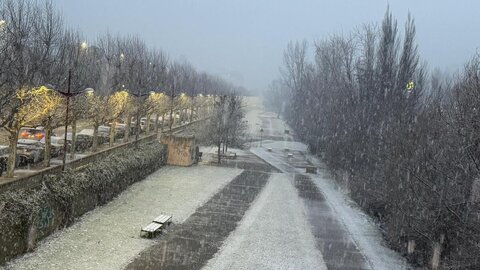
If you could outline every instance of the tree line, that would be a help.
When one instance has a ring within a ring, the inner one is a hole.
[[[20,127],[32,125],[43,125],[46,131],[46,155],[45,166],[49,165],[50,134],[54,128],[66,124],[65,115],[66,109],[65,98],[58,93],[70,91],[69,120],[67,125],[71,125],[73,145],[75,145],[76,122],[81,119],[88,120],[94,128],[93,152],[98,148],[97,135],[99,125],[111,123],[110,144],[113,144],[116,120],[124,119],[127,126],[124,140],[128,141],[128,132],[132,117],[136,117],[137,123],[140,116],[156,115],[156,127],[159,115],[168,116],[174,121],[174,113],[179,112],[185,119],[192,118],[193,112],[213,105],[212,95],[229,95],[234,92],[243,93],[245,89],[233,85],[220,78],[197,70],[187,62],[171,61],[166,53],[159,49],[150,47],[139,37],[115,35],[109,33],[99,36],[94,42],[88,43],[81,31],[67,26],[51,1],[17,0],[1,0],[0,5],[0,127],[9,133],[9,150],[7,177],[13,177],[16,155],[16,146]]]
[[[355,201],[378,222],[390,246],[403,254],[414,265],[450,269],[480,269],[480,239],[480,182],[479,178],[480,162],[480,55],[475,55],[456,76],[446,76],[437,70],[429,72],[425,61],[421,60],[417,45],[414,19],[409,14],[402,34],[396,20],[388,10],[381,24],[366,24],[346,35],[334,35],[313,44],[314,54],[310,59],[309,48],[307,41],[290,43],[286,49],[280,78],[272,82],[267,95],[267,106],[280,113],[297,132],[298,137],[307,143],[312,152],[322,157],[329,168]]]

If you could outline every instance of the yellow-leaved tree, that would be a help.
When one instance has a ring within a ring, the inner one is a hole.
[[[115,134],[116,124],[118,120],[124,113],[127,108],[127,105],[130,100],[128,92],[124,91],[116,92],[108,97],[106,106],[108,109],[108,118],[107,120],[111,122],[110,129],[110,141],[108,145],[113,146],[115,139]]]
[[[9,154],[7,168],[7,177],[13,177],[16,163],[17,143],[20,128],[29,125],[38,125],[40,124],[57,110],[61,103],[61,98],[52,90],[44,86],[29,89],[25,88],[18,90],[15,97],[19,105],[17,111],[9,122],[4,128],[9,132]]]

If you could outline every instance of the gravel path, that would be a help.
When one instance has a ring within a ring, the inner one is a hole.
[[[172,214],[174,223],[181,223],[214,194],[239,174],[243,170],[206,166],[197,166],[188,168],[176,167],[164,167],[144,180],[133,185],[114,200],[105,206],[96,209],[82,217],[80,221],[72,226],[57,233],[42,242],[34,253],[28,254],[10,263],[6,269],[103,269],[121,269],[140,252],[157,242],[139,237],[139,230],[162,212]],[[167,197],[162,197],[158,195],[166,193]]]
[[[207,264],[203,270],[230,269],[327,269],[320,253],[315,246],[315,239],[311,232],[305,213],[304,206],[291,182],[291,174],[273,174],[269,182],[247,213],[237,229],[227,238],[220,250]]]

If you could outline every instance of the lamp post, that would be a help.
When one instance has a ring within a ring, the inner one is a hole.
[[[172,87],[172,91],[170,97],[170,112],[169,131],[171,132],[174,119],[173,118],[173,107],[174,99],[176,96],[174,91]]]
[[[66,98],[66,108],[65,125],[64,144],[63,149],[62,170],[65,171],[66,164],[67,148],[67,138],[69,119],[69,112],[70,98],[86,92],[92,93],[94,90],[91,88],[87,88],[83,90],[76,92],[72,93],[71,90],[71,81],[72,71],[73,70],[69,69],[68,74],[68,79],[67,92],[62,91],[55,89],[53,89],[62,95]]]
[[[264,131],[262,127],[260,130],[260,147],[262,147],[263,133]]]

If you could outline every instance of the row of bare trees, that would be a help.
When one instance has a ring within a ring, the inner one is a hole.
[[[438,72],[427,75],[426,66],[421,63],[415,39],[415,29],[414,20],[408,16],[402,37],[391,14],[388,10],[381,25],[365,25],[349,35],[335,35],[314,44],[314,61],[308,61],[308,42],[290,43],[286,49],[280,79],[272,83],[268,96],[284,101],[266,104],[281,112],[303,141],[307,142],[312,152],[322,156],[330,169],[335,173],[361,207],[379,222],[390,245],[403,254],[415,265],[449,269],[480,269],[480,214],[479,210],[480,194],[480,127],[478,123],[480,115],[480,56],[475,56],[465,67],[464,71],[452,79],[445,78]]]
[[[73,145],[75,144],[77,120],[87,120],[94,128],[94,152],[98,147],[97,137],[99,125],[111,123],[110,143],[113,144],[116,121],[124,118],[127,125],[125,139],[128,140],[131,121],[132,117],[136,117],[138,123],[141,116],[156,116],[156,128],[158,132],[158,116],[169,112],[171,120],[175,119],[173,113],[179,110],[183,119],[189,119],[208,101],[200,97],[209,94],[224,94],[239,89],[219,78],[202,72],[198,72],[189,63],[170,61],[166,53],[158,49],[148,47],[143,40],[134,36],[103,35],[91,44],[87,43],[81,32],[67,27],[51,1],[19,0],[0,0],[0,127],[9,133],[9,152],[7,177],[13,177],[16,160],[16,146],[20,127],[43,125],[46,131],[46,161],[45,165],[49,166],[50,147],[49,136],[54,128],[65,124],[65,99],[57,93],[71,91],[72,96],[69,108],[69,126],[71,126]],[[80,94],[87,89],[94,90],[93,94]]]

